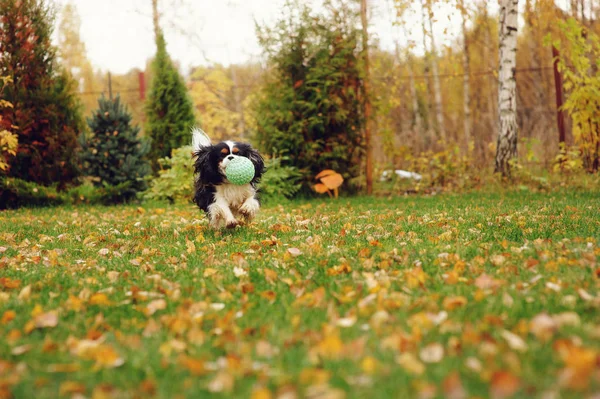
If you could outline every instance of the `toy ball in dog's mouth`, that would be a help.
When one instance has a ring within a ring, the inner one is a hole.
[[[234,158],[229,161],[225,169],[225,174],[228,180],[233,184],[238,185],[242,185],[247,184],[251,182],[255,175],[255,171],[254,164],[248,158],[239,156],[234,156]]]

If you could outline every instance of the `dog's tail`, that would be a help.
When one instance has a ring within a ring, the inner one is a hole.
[[[206,147],[211,145],[211,141],[207,134],[201,129],[195,126],[192,130],[192,146],[193,152],[199,151],[202,147]]]

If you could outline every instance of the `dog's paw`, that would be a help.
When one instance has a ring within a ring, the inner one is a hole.
[[[256,199],[252,198],[247,200],[246,200],[242,206],[240,207],[239,211],[244,217],[248,219],[252,219],[256,215],[260,208],[260,205]]]
[[[236,228],[239,224],[240,223],[236,220],[231,220],[226,223],[226,228],[228,229],[232,229]]]

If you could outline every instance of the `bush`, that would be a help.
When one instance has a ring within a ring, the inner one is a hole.
[[[294,197],[300,189],[302,184],[302,175],[296,167],[281,165],[288,160],[284,158],[266,158],[265,163],[266,171],[261,180],[260,187],[260,198],[266,202],[274,202]]]
[[[307,191],[314,176],[324,169],[333,169],[340,172],[348,182],[360,174],[364,145],[362,135],[364,120],[362,113],[362,70],[360,66],[359,47],[360,36],[356,11],[352,6],[330,1],[325,3],[325,13],[316,16],[309,8],[292,2],[288,3],[289,18],[284,18],[273,28],[262,29],[259,33],[259,38],[273,68],[269,80],[255,102],[253,113],[255,137],[259,148],[268,155],[281,158],[281,166],[294,166],[301,172]]]
[[[466,155],[462,155],[458,146],[451,147],[439,152],[430,152],[422,153],[416,157],[409,157],[409,171],[416,172],[422,175],[422,179],[414,184],[414,190],[419,191],[430,189],[441,190],[460,190],[472,188],[480,181],[479,169],[473,168],[474,163],[473,156],[473,148],[471,147]]]
[[[166,200],[172,203],[177,202],[190,202],[193,197],[194,181],[191,146],[186,146],[173,151],[172,158],[163,158],[159,160],[160,167],[159,176],[151,181],[150,189],[144,193],[144,198],[150,200]],[[280,200],[293,197],[300,188],[302,175],[295,167],[281,165],[285,159],[277,158],[267,158],[265,161],[266,171],[261,180],[259,187],[261,199],[267,201]]]
[[[128,189],[128,183],[116,186],[110,186],[96,187],[89,181],[79,186],[61,191],[57,189],[57,185],[45,186],[19,179],[5,177],[0,180],[0,209],[15,209],[23,207],[43,207],[65,205],[77,205],[81,204],[98,205],[110,205],[116,203],[124,191]]]
[[[192,158],[192,146],[185,146],[173,151],[171,158],[161,158],[158,162],[161,168],[159,171],[159,176],[155,178],[151,181],[150,189],[144,195],[144,199],[163,200],[167,200],[170,202],[191,201],[193,197],[193,190],[194,182]]]
[[[50,186],[44,186],[19,179],[5,177],[0,180],[0,209],[13,209],[25,206],[53,206],[60,205],[65,203],[64,193],[59,193],[56,185]]]

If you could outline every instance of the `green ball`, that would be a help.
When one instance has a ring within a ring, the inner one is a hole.
[[[254,178],[255,174],[255,169],[253,164],[248,158],[239,156],[235,156],[235,158],[229,161],[226,167],[225,174],[228,180],[233,184],[238,185],[242,185],[247,184]]]

